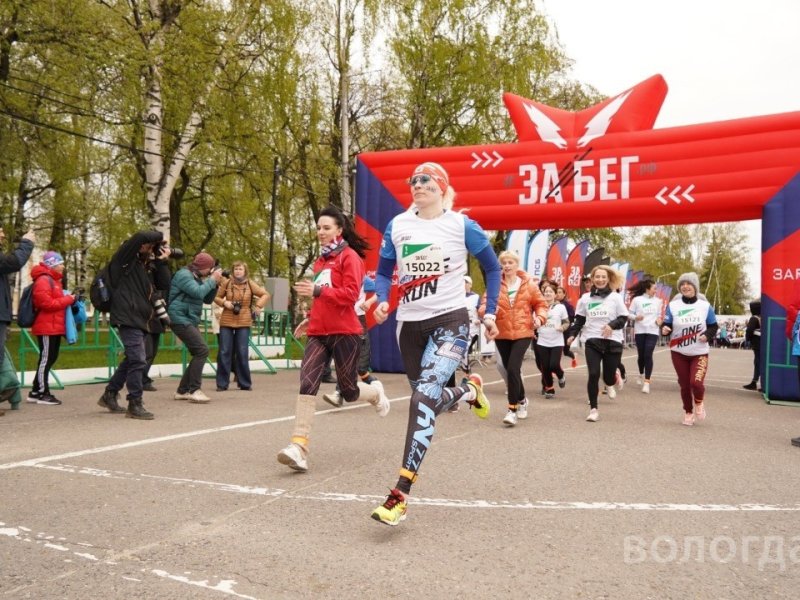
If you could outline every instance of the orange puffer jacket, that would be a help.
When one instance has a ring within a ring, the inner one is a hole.
[[[496,319],[496,324],[499,332],[497,339],[513,340],[533,337],[533,318],[534,314],[540,318],[540,323],[544,323],[547,319],[548,307],[537,285],[532,282],[525,271],[520,270],[516,272],[520,283],[513,306],[509,302],[508,288],[505,278],[501,277],[501,288],[498,300]],[[486,298],[484,293],[479,311],[479,316],[483,317],[486,305]]]

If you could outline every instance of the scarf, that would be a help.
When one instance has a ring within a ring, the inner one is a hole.
[[[338,252],[342,250],[346,245],[347,247],[347,242],[342,238],[336,238],[333,242],[327,244],[321,248],[321,252],[322,256],[326,258],[333,254]]]

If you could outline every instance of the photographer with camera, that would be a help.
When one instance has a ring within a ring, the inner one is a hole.
[[[230,274],[223,271],[224,278],[220,283],[214,302],[223,309],[220,319],[219,347],[217,357],[217,391],[224,391],[228,389],[231,369],[235,370],[239,389],[249,391],[252,387],[248,350],[250,331],[253,320],[257,320],[270,297],[268,292],[250,280],[247,264],[242,261],[234,261]]]
[[[168,313],[172,330],[184,344],[192,357],[189,366],[183,374],[174,398],[176,400],[187,400],[192,403],[208,403],[211,399],[201,391],[202,373],[209,350],[203,334],[198,327],[202,314],[203,304],[210,304],[215,298],[218,283],[222,277],[222,270],[215,267],[214,257],[205,252],[201,252],[195,255],[190,265],[177,271],[172,280],[168,303]]]
[[[40,355],[31,389],[27,397],[27,402],[45,405],[59,405],[63,403],[49,392],[49,372],[58,358],[62,336],[66,335],[66,310],[80,300],[78,295],[65,294],[61,283],[65,266],[63,257],[57,252],[51,250],[44,254],[41,262],[31,269],[31,276],[34,282],[32,291],[33,305],[36,315],[30,332],[37,337]]]
[[[149,331],[145,338],[145,350],[146,364],[143,375],[143,391],[153,392],[157,390],[149,373],[159,349],[161,335],[165,332],[169,324],[166,302],[170,288],[172,274],[165,258],[180,259],[185,256],[183,250],[169,246],[169,241],[165,240],[156,246],[147,264],[148,275],[155,289],[152,302],[154,310],[149,322]],[[164,260],[158,257],[165,256]]]
[[[163,243],[163,233],[158,231],[139,231],[122,244],[109,261],[107,286],[111,291],[111,306],[110,313],[111,325],[116,327],[124,348],[125,357],[109,381],[97,404],[114,413],[125,413],[128,418],[150,420],[154,418],[153,414],[144,409],[142,398],[143,393],[142,384],[144,371],[146,367],[146,337],[151,331],[151,320],[154,313],[153,300],[156,289],[149,269],[154,268],[169,277],[169,270],[165,262],[170,254],[169,246]],[[127,390],[128,411],[119,406],[119,393],[124,386]]]

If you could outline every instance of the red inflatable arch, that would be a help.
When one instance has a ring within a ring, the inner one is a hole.
[[[764,339],[762,365],[767,365],[765,383],[770,399],[798,399],[800,395],[782,331],[789,291],[800,270],[800,112],[780,114],[654,130],[653,125],[668,90],[664,79],[659,74],[597,105],[575,113],[552,108],[509,93],[503,96],[519,138],[517,143],[366,153],[358,157],[356,206],[357,228],[370,238],[375,249],[366,262],[368,270],[375,269],[381,235],[390,219],[408,207],[411,199],[406,181],[414,166],[427,160],[443,164],[457,193],[456,209],[466,212],[487,230],[608,227],[619,226],[677,224],[763,219],[762,300]],[[372,329],[373,365],[377,370],[398,371],[402,369],[391,326]]]

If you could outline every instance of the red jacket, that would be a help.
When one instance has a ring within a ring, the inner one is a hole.
[[[319,257],[313,267],[314,281],[322,286],[322,293],[314,299],[310,313],[307,334],[316,336],[338,334],[354,334],[361,335],[363,331],[362,326],[355,312],[354,306],[359,297],[365,273],[365,267],[362,259],[350,246],[345,246],[341,251],[333,253],[327,257]]]
[[[71,295],[64,295],[61,280],[63,275],[40,263],[32,268],[31,275],[34,280],[32,298],[36,316],[30,332],[34,335],[62,335],[66,334],[65,317],[65,309],[73,303],[75,297]]]

